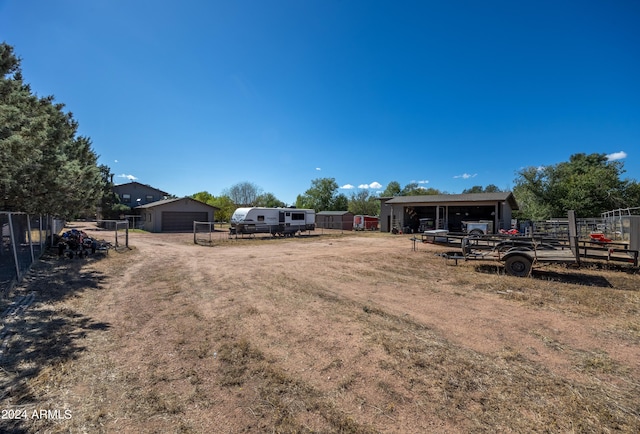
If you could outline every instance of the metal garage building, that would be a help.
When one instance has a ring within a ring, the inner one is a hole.
[[[193,230],[193,221],[214,221],[214,212],[219,209],[212,206],[188,197],[173,199],[166,199],[134,208],[140,212],[142,229],[152,232],[188,232]]]
[[[389,232],[395,229],[406,231],[417,232],[421,231],[421,223],[427,223],[430,229],[443,229],[453,232],[461,232],[463,227],[463,222],[472,222],[487,221],[491,222],[491,232],[496,232],[502,229],[511,229],[512,211],[519,209],[512,192],[497,192],[495,193],[478,193],[388,197],[380,198],[381,204],[380,221],[381,231]]]

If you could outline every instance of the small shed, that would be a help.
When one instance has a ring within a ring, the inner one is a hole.
[[[188,197],[183,198],[166,199],[139,206],[134,208],[140,212],[141,220],[141,225],[143,229],[151,232],[188,232],[193,230],[193,221],[214,221],[214,216],[215,212],[218,208]]]
[[[316,228],[347,230],[349,231],[353,230],[353,222],[354,214],[348,211],[323,211],[316,213]]]

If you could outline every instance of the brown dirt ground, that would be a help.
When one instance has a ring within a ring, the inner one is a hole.
[[[5,317],[6,334],[2,357],[3,415],[20,413],[20,420],[1,420],[0,430],[19,432],[343,432],[347,433],[486,432],[640,432],[640,303],[638,270],[569,269],[549,266],[528,279],[505,276],[495,264],[469,260],[455,265],[434,254],[443,248],[419,243],[415,252],[409,237],[386,234],[316,231],[313,235],[288,239],[229,239],[225,232],[215,232],[213,246],[193,245],[193,234],[130,233],[130,249],[73,261],[47,255],[15,291],[14,297],[35,292],[34,302],[24,311]],[[94,237],[110,239],[113,233],[98,231],[90,224],[74,224]],[[33,417],[42,410],[58,410],[68,418]]]

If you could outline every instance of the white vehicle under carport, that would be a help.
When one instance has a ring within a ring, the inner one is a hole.
[[[486,220],[482,220],[478,221],[462,221],[463,226],[463,230],[468,234],[473,236],[478,235],[485,235],[493,233],[493,222]]]
[[[297,232],[311,231],[315,229],[315,211],[311,209],[285,208],[249,207],[236,209],[230,220],[230,234],[238,235],[262,233],[268,233],[274,236],[294,236]]]

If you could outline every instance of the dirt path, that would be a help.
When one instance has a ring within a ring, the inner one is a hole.
[[[60,364],[54,365],[55,385],[43,391],[41,373],[32,384],[32,399],[45,399],[74,410],[71,421],[28,422],[27,429],[86,429],[107,432],[353,432],[583,431],[605,426],[630,432],[640,426],[637,396],[640,373],[638,276],[609,276],[613,289],[534,279],[521,279],[475,271],[473,263],[450,266],[434,255],[435,246],[421,245],[416,253],[407,238],[381,234],[329,235],[277,240],[228,240],[218,233],[214,247],[193,246],[191,234],[138,234],[130,234],[131,251],[86,264],[86,270],[106,277],[97,289],[58,301],[72,314],[84,316],[103,326],[88,330],[78,341],[84,346],[74,361],[61,361],[74,368],[59,374]],[[618,307],[614,313],[594,300],[598,297],[611,297]]]

